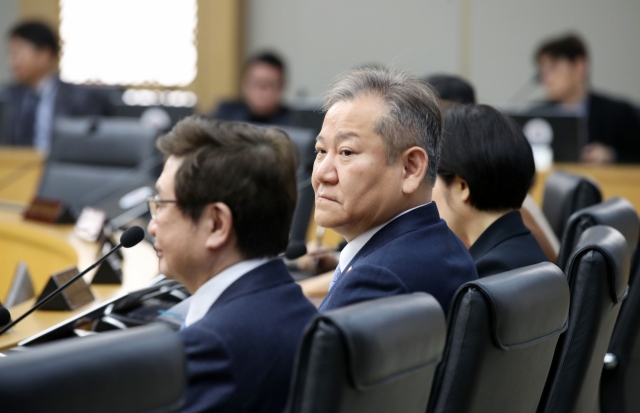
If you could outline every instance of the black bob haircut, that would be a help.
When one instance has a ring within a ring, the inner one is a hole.
[[[281,73],[283,81],[284,82],[285,75],[286,71],[285,65],[283,59],[275,53],[271,52],[264,52],[253,55],[246,62],[244,68],[245,72],[251,66],[258,63],[263,63],[278,69]]]
[[[444,110],[444,124],[445,130],[438,173],[447,185],[451,184],[456,175],[465,180],[469,186],[471,205],[480,211],[502,211],[520,208],[533,182],[535,171],[534,159],[531,147],[520,128],[514,121],[491,106],[485,105],[451,105]]]
[[[428,76],[423,79],[436,89],[441,99],[457,103],[466,104],[476,104],[475,92],[473,87],[471,84],[460,77],[452,75],[440,74]]]
[[[9,33],[10,38],[16,37],[27,41],[31,43],[38,49],[47,49],[51,51],[55,57],[59,55],[60,46],[58,37],[51,27],[44,22],[36,21],[27,21],[18,24],[11,29]]]
[[[567,59],[572,62],[574,62],[579,59],[588,59],[588,53],[584,42],[577,34],[569,34],[564,36],[550,39],[540,45],[535,54],[535,61],[539,60],[544,55],[549,56],[555,59],[562,58]]]

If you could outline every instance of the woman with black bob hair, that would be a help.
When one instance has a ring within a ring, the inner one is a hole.
[[[486,105],[447,105],[444,111],[444,123],[445,133],[442,145],[442,150],[433,197],[442,218],[467,247],[476,265],[479,277],[483,277],[546,261],[546,257],[536,240],[524,224],[519,210],[534,179],[535,166],[531,147],[517,124],[494,108]]]

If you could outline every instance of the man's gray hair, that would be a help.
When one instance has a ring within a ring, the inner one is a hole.
[[[326,111],[339,101],[351,101],[364,96],[379,96],[386,104],[388,111],[375,122],[374,130],[384,141],[388,163],[393,163],[402,152],[411,147],[418,146],[426,151],[428,158],[427,176],[430,184],[434,186],[440,157],[443,128],[443,121],[435,90],[422,80],[403,71],[374,68],[362,68],[348,72],[339,78],[325,96],[323,108]]]

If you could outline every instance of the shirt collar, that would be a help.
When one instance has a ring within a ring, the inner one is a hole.
[[[392,221],[403,215],[428,204],[426,203],[404,211],[394,217],[388,221],[361,234],[356,237],[344,247],[340,254],[339,263],[340,272],[344,272],[345,268],[355,256],[377,232]]]
[[[56,77],[53,73],[50,73],[41,80],[36,87],[35,91],[38,95],[42,96],[51,93],[55,86],[56,82],[55,83]]]
[[[242,261],[227,268],[216,275],[201,286],[193,295],[191,299],[191,303],[185,319],[186,328],[203,318],[211,307],[224,291],[232,284],[244,275],[258,267],[269,262],[273,258],[263,258],[261,259],[253,259]]]

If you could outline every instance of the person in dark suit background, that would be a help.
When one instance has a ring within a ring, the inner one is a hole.
[[[475,267],[467,249],[440,218],[435,204],[430,201],[439,158],[442,132],[442,119],[434,91],[418,78],[404,73],[371,68],[366,68],[350,72],[337,81],[327,95],[325,102],[326,116],[316,144],[317,156],[312,177],[316,200],[314,218],[319,226],[333,229],[349,242],[343,249],[327,295],[319,308],[323,311],[375,298],[421,291],[432,294],[446,311],[456,290],[461,284],[477,278]]]
[[[59,48],[59,41],[57,36],[49,26],[39,21],[29,21],[17,24],[9,33],[9,58],[15,82],[4,87],[0,93],[0,98],[9,112],[5,117],[10,125],[2,129],[8,131],[4,144],[23,146],[33,146],[44,151],[51,147],[51,135],[54,119],[59,116],[82,116],[105,115],[108,103],[86,88],[61,81],[57,71]]]
[[[523,222],[520,209],[534,178],[535,168],[532,150],[526,138],[518,126],[510,119],[492,107],[485,105],[450,105],[444,112],[445,136],[442,147],[442,153],[433,194],[433,198],[447,224],[467,247],[476,265],[479,277],[483,277],[546,261],[546,256],[530,231]]]
[[[285,65],[282,59],[270,51],[253,56],[246,62],[243,73],[242,86],[243,100],[222,102],[210,116],[215,119],[238,121],[283,126],[292,125],[293,119],[291,111],[283,102],[283,97],[286,81]]]
[[[547,40],[536,50],[535,57],[540,79],[543,83],[548,100],[558,108],[585,118],[587,125],[587,140],[580,157],[583,162],[596,163],[629,162],[640,162],[640,120],[635,109],[626,102],[601,95],[590,90],[589,83],[590,65],[586,46],[580,37],[573,34]]]
[[[156,239],[154,247],[158,254],[160,272],[180,282],[193,294],[181,333],[185,345],[188,377],[185,412],[276,412],[284,410],[296,349],[304,327],[316,312],[315,307],[306,299],[277,255],[285,250],[297,195],[294,145],[282,131],[240,123],[190,117],[178,123],[171,132],[159,138],[158,147],[168,158],[157,184],[158,195],[148,200],[152,218],[148,230]]]

